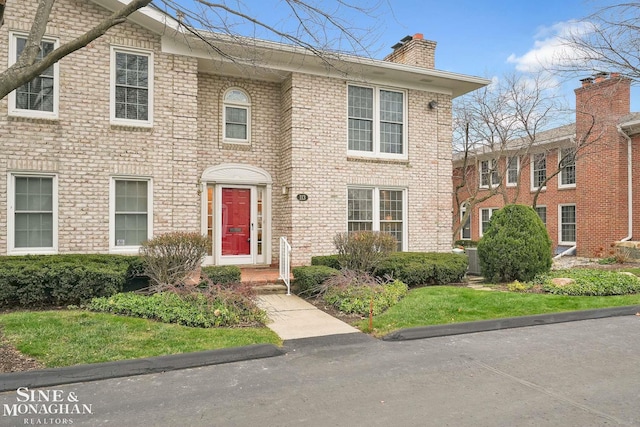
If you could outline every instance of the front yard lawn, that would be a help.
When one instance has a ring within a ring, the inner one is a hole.
[[[377,336],[382,336],[398,329],[432,325],[474,321],[539,314],[633,305],[640,305],[640,294],[598,297],[591,296],[585,297],[489,291],[480,291],[464,287],[440,286],[412,289],[399,303],[373,318],[373,331],[368,331],[368,320],[361,320],[357,326],[365,332],[372,332]]]
[[[24,354],[32,357],[43,363],[47,367],[57,367],[193,352],[266,343],[280,345],[281,339],[268,328],[196,328],[158,322],[145,319],[77,310],[55,310],[53,311],[19,311],[0,315],[0,329],[6,340]]]

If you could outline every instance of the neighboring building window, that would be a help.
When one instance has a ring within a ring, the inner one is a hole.
[[[249,97],[244,91],[234,88],[225,92],[223,101],[224,105],[223,112],[223,133],[225,141],[245,143],[250,142],[250,111],[251,105]]]
[[[575,155],[575,148],[572,147],[570,148],[559,149],[559,157],[560,165],[559,163],[560,172],[559,187],[575,187],[576,182]]]
[[[546,153],[538,153],[533,155],[532,154],[531,181],[532,190],[535,190],[539,188],[544,186],[546,179],[547,175],[546,170]]]
[[[390,233],[395,237],[398,243],[398,251],[404,250],[405,246],[404,230],[405,220],[405,191],[396,189],[366,188],[350,188],[348,191],[348,232],[367,231],[381,231]]]
[[[57,249],[57,177],[49,175],[22,175],[16,174],[10,176],[10,181],[8,197],[9,201],[9,253],[55,253]]]
[[[487,160],[481,161],[480,166],[481,173],[480,180],[482,188],[496,187],[500,182],[499,174],[497,168],[497,163],[495,159],[491,160]]]
[[[518,184],[518,179],[520,164],[518,156],[506,157],[506,169],[507,181],[506,179],[507,186],[514,186]]]
[[[364,87],[348,85],[348,150],[358,155],[366,155],[397,158],[406,158],[405,101],[405,92],[395,91],[378,88]]]
[[[547,210],[546,206],[536,206],[535,211],[546,227],[547,221]]]
[[[462,226],[460,232],[461,239],[466,240],[472,239],[471,238],[471,213],[469,213],[469,215],[466,220],[464,224]],[[467,210],[467,205],[463,203],[460,209],[460,214],[461,214],[460,218],[461,222]]]
[[[560,233],[559,239],[561,244],[575,244],[576,240],[576,205],[560,205],[559,208],[560,212],[559,213],[560,225],[559,229]]]
[[[58,63],[56,63],[42,72],[39,76],[18,88],[10,94],[9,101],[9,114],[33,117],[52,118],[57,118],[58,112],[59,85],[58,68]],[[12,34],[10,48],[10,65],[16,62],[18,58],[25,48],[28,36],[24,36]],[[41,43],[40,50],[35,61],[40,61],[57,47],[57,40],[45,38]]]
[[[153,55],[149,52],[134,51],[117,48],[112,48],[112,52],[111,119],[113,123],[136,126],[151,126],[153,115]]]
[[[484,209],[480,209],[480,236],[481,236],[485,233],[488,228],[490,220],[494,212],[495,212],[500,208],[482,208]]]
[[[124,178],[113,178],[112,183],[112,194],[111,245],[113,250],[137,249],[141,244],[152,236],[151,191],[151,181],[146,179]]]

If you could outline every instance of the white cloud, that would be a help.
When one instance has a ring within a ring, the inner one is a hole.
[[[533,47],[527,52],[520,56],[512,54],[507,58],[507,62],[515,64],[516,70],[529,73],[533,73],[551,69],[569,61],[574,60],[578,58],[577,52],[568,45],[565,40],[571,36],[584,35],[593,31],[593,24],[582,21],[569,20],[571,21],[560,22],[548,27],[541,27],[536,34]]]

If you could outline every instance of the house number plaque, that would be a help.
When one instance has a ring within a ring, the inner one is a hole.
[[[308,199],[308,195],[306,194],[299,194],[296,196],[297,200],[302,201],[307,201]]]

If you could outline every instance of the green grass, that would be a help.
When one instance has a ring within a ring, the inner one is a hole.
[[[640,294],[599,297],[574,297],[544,294],[531,294],[475,290],[463,287],[435,286],[411,290],[405,298],[385,312],[373,318],[373,333],[377,336],[381,336],[397,329],[433,325],[542,314],[630,305],[640,305]],[[368,319],[357,324],[364,331],[368,332]]]
[[[191,352],[266,343],[281,345],[281,340],[275,333],[266,328],[195,328],[157,322],[150,320],[77,310],[61,310],[59,311],[19,311],[0,315],[0,327],[5,338],[21,352],[38,360],[48,367],[58,367]]]

